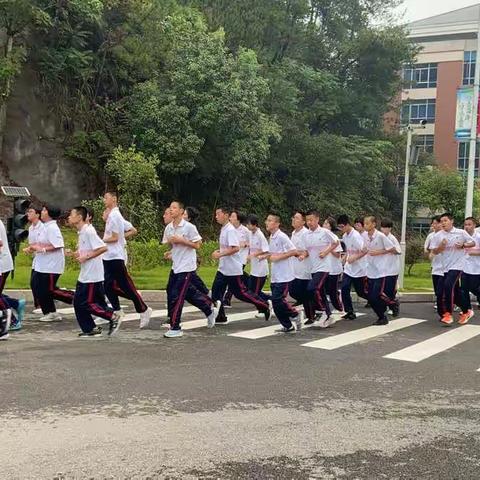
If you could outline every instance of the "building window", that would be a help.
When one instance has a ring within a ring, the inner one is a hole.
[[[475,70],[476,60],[476,51],[465,51],[464,54],[463,80],[463,85],[473,85],[474,83]]]
[[[418,64],[413,66],[405,67],[404,70],[404,80],[406,84],[406,88],[412,89],[419,88],[433,88],[437,86],[437,63],[429,63],[427,64]]]
[[[401,117],[401,124],[417,124],[424,120],[428,123],[433,123],[435,120],[435,113],[436,103],[435,99],[427,99],[423,100],[417,100],[409,102],[405,102],[402,106]]]
[[[460,142],[458,149],[458,171],[464,175],[466,175],[468,171],[468,165],[470,146],[470,142]],[[475,177],[478,177],[479,163],[480,143],[477,143],[476,153],[475,158]]]
[[[415,142],[415,146],[422,152],[429,153],[433,154],[434,150],[434,135],[418,135],[416,138]]]

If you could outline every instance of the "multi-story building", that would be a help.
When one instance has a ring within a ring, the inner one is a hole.
[[[409,35],[412,41],[421,48],[414,64],[403,69],[404,88],[401,98],[402,102],[400,120],[401,124],[412,123],[419,123],[424,119],[427,123],[426,127],[415,141],[426,151],[433,153],[439,165],[450,167],[465,173],[468,167],[469,142],[459,142],[454,138],[455,126],[457,89],[462,86],[473,84],[476,65],[477,32],[479,28],[480,12],[480,4],[413,22],[408,25]],[[478,174],[478,155],[478,147],[474,173]]]

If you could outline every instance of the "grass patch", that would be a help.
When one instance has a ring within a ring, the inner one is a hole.
[[[165,289],[170,271],[170,267],[166,266],[160,266],[149,270],[137,271],[133,270],[131,274],[138,289],[148,290]],[[431,291],[432,287],[429,263],[421,263],[414,266],[411,275],[405,277],[405,286],[404,291]],[[17,261],[14,279],[9,278],[7,282],[7,289],[29,289],[30,276],[31,268],[29,264],[21,261]],[[78,271],[67,269],[64,274],[60,277],[59,286],[66,288],[74,288],[78,277]],[[207,286],[211,287],[217,268],[216,266],[201,266],[198,271]],[[23,256],[19,256],[16,260],[20,260]],[[269,283],[267,283],[265,288],[269,288]]]

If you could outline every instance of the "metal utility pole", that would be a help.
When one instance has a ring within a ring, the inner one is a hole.
[[[469,157],[467,179],[466,207],[465,208],[465,218],[473,215],[473,199],[475,179],[475,162],[477,143],[477,120],[479,96],[480,72],[480,67],[479,63],[480,57],[480,19],[479,17],[477,36],[477,41],[476,58],[474,80],[474,90],[472,112],[472,121],[470,139]]]

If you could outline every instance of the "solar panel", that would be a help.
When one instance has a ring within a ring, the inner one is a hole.
[[[27,197],[31,196],[29,191],[26,187],[12,186],[0,186],[1,190],[4,195],[10,197]]]

